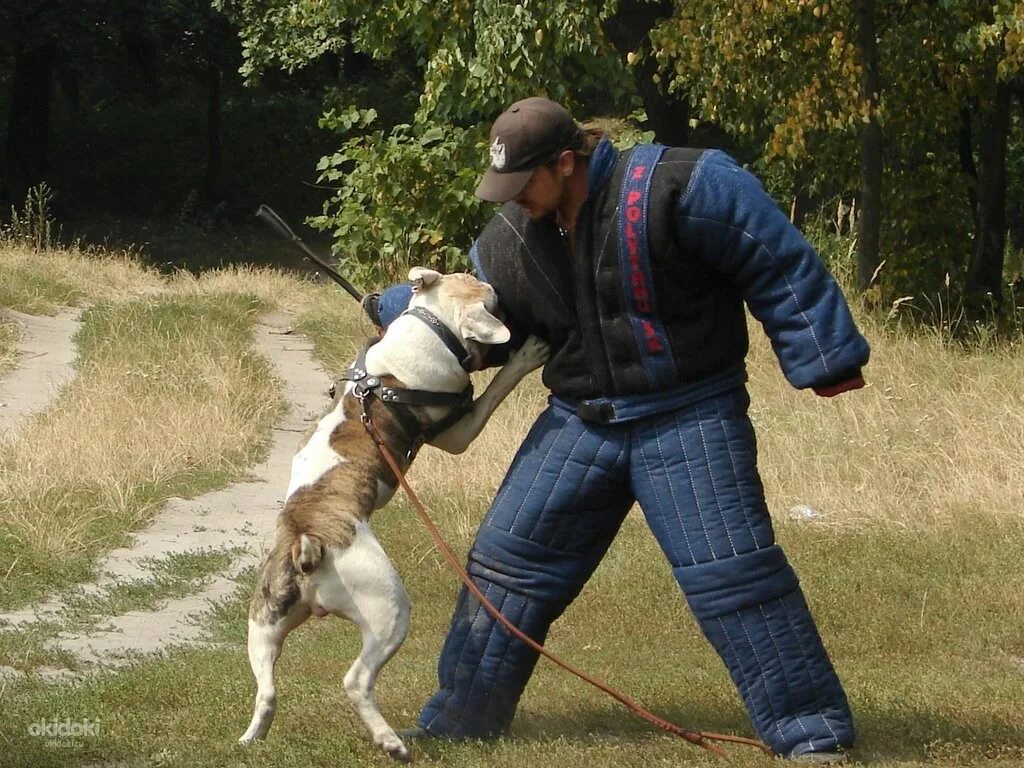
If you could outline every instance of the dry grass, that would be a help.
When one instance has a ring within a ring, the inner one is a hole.
[[[277,270],[241,265],[207,271],[198,276],[183,270],[168,278],[163,289],[165,295],[185,297],[221,295],[245,295],[255,297],[267,307],[285,311],[301,312],[316,302],[322,293],[330,294],[331,288],[293,277]]]
[[[261,311],[299,304],[314,293],[308,284],[273,271],[231,268],[196,277],[183,272],[166,278],[141,266],[129,256],[106,256],[66,250],[37,254],[25,249],[2,247],[0,251],[1,304],[46,313],[69,301],[89,304],[77,342],[79,351],[78,374],[50,410],[27,425],[16,440],[0,449],[0,602],[9,605],[23,602],[41,591],[86,577],[91,559],[149,518],[154,508],[171,494],[187,495],[224,484],[242,475],[263,449],[284,401],[267,363],[251,351],[251,319]],[[0,326],[0,339],[5,339],[8,326]]]
[[[211,475],[236,476],[253,458],[253,446],[260,446],[282,403],[265,366],[251,357],[214,355],[201,344],[188,344],[166,357],[166,364],[140,365],[130,360],[91,360],[82,366],[78,376],[51,411],[31,424],[16,443],[0,454],[0,519],[23,546],[58,558],[91,548],[98,524],[133,529],[151,513],[145,498],[156,489]]]
[[[840,527],[879,525],[903,528],[954,524],[969,514],[983,513],[989,519],[1019,523],[1024,493],[1024,465],[1014,460],[1024,447],[1024,357],[1020,343],[975,352],[953,346],[940,333],[910,332],[862,318],[873,347],[867,389],[827,401],[789,388],[759,328],[753,327],[750,360],[753,419],[758,429],[762,472],[771,509],[780,517],[797,504],[820,512],[815,524]],[[185,385],[179,393],[167,393],[153,383],[166,383],[177,365],[161,359],[168,351],[153,348],[146,367],[133,360],[89,362],[55,411],[37,422],[5,460],[10,468],[0,489],[10,511],[8,521],[20,540],[56,553],[88,548],[90,509],[102,508],[129,528],[148,513],[133,500],[138,488],[155,488],[195,466],[211,471],[238,471],[239,457],[228,458],[242,423],[266,424],[267,415],[251,404],[242,419],[232,402],[242,390],[265,393],[242,357],[207,357],[182,367],[199,386]],[[124,301],[138,297],[185,302],[244,296],[256,308],[291,310],[299,315],[298,326],[315,340],[319,355],[332,370],[342,370],[371,331],[355,304],[332,285],[318,286],[267,269],[229,268],[196,276],[183,272],[165,278],[126,255],[111,256],[65,251],[38,254],[23,248],[0,249],[0,271],[10,295],[20,283],[22,294],[1,302],[35,311],[51,311],[59,302]],[[477,443],[464,456],[452,457],[427,448],[413,469],[412,480],[439,508],[456,540],[468,541],[523,436],[547,396],[535,374],[510,397]],[[55,517],[46,511],[70,493],[90,499],[77,513]],[[111,334],[128,337],[133,332],[128,318]],[[476,376],[481,391],[491,374]],[[50,285],[33,294],[32,285]]]
[[[546,405],[547,390],[541,385],[539,372],[534,372],[503,403],[479,439],[462,455],[453,456],[428,446],[421,452],[410,474],[410,482],[417,492],[430,499],[438,517],[445,520],[446,531],[456,540],[468,543],[479,524],[479,514],[489,506],[517,449],[535,418]],[[477,376],[474,383],[478,393],[483,391],[492,374],[486,373]],[[453,477],[462,478],[462,482],[451,483]]]
[[[38,252],[19,244],[0,243],[0,305],[33,314],[53,314],[59,307],[78,305],[85,301],[126,299],[160,292],[163,280],[158,272],[143,266],[132,254],[68,249]]]
[[[986,519],[1019,524],[1024,503],[1024,465],[1018,460],[1024,450],[1024,344],[1014,343],[982,349],[968,349],[952,344],[937,331],[909,331],[864,320],[865,331],[873,346],[872,359],[865,371],[868,388],[828,400],[792,390],[780,375],[775,359],[757,328],[751,331],[756,342],[750,361],[753,416],[760,440],[761,468],[771,506],[778,513],[802,503],[822,513],[821,522],[832,525],[885,525],[911,528],[959,523],[965,516],[983,514]]]
[[[252,319],[264,311],[316,312],[319,306],[341,305],[346,324],[353,323],[356,308],[341,304],[334,286],[319,286],[274,270],[232,267],[195,275],[182,271],[166,277],[142,265],[130,254],[115,255],[66,249],[37,253],[21,246],[0,245],[0,305],[37,313],[50,313],[67,304],[86,305],[83,328],[75,341],[79,349],[78,374],[49,411],[28,424],[15,441],[0,449],[0,604],[15,605],[88,576],[91,561],[146,521],[167,496],[192,494],[223,485],[243,475],[264,448],[284,401],[268,365],[250,351]],[[16,326],[0,325],[0,367],[12,356]]]
[[[1024,503],[1024,383],[1024,345],[1017,343],[972,350],[952,344],[938,332],[906,330],[861,318],[872,347],[872,359],[865,371],[868,388],[828,400],[793,390],[785,380],[763,333],[755,323],[751,328],[752,349],[748,360],[752,400],[751,415],[758,432],[760,467],[770,508],[776,516],[785,517],[794,506],[805,505],[820,513],[814,524],[839,527],[890,526],[909,529],[957,524],[970,515],[1019,526]],[[416,485],[454,515],[458,530],[468,536],[477,524],[464,510],[478,510],[491,499],[518,444],[545,403],[546,392],[535,373],[503,405],[478,441],[462,456],[451,457],[429,448],[422,453],[412,473]],[[478,390],[486,386],[487,373],[477,377]],[[450,485],[451,477],[468,478],[469,482]]]
[[[273,269],[233,266],[204,272],[199,276],[183,270],[167,276],[144,264],[131,252],[110,252],[94,249],[84,251],[72,248],[37,252],[23,245],[0,242],[0,305],[35,314],[53,314],[59,307],[160,295],[182,296],[244,294],[258,298],[271,308],[299,311],[333,293],[333,286],[320,286]]]
[[[20,337],[20,330],[18,324],[7,319],[0,313],[0,373],[11,369],[15,366],[18,355],[17,345]]]

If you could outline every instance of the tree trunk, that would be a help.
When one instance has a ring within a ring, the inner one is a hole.
[[[26,51],[19,51],[15,56],[6,151],[6,168],[5,179],[6,195],[11,205],[20,209],[30,188],[44,181],[47,165],[47,156],[50,120],[50,98],[53,75],[55,44],[48,43]]]
[[[967,182],[967,195],[973,221],[974,232],[979,229],[977,188],[978,182],[978,172],[974,158],[972,120],[973,116],[970,108],[965,107],[960,112],[961,124],[958,136],[958,152],[961,170],[965,175]]]
[[[813,201],[809,191],[810,187],[802,167],[798,167],[794,173],[794,186],[789,215],[790,220],[797,228],[802,228],[812,205]]]
[[[863,125],[860,140],[860,212],[857,221],[857,288],[863,292],[869,288],[880,263],[881,192],[883,175],[882,150],[882,130],[877,118],[878,99],[881,89],[878,54],[876,41],[875,10],[874,0],[860,0],[857,11],[857,39],[863,68],[860,85],[860,96],[869,108],[869,120]]]
[[[1008,200],[1008,228],[1010,236],[1011,247],[1016,250],[1024,250],[1024,200]],[[1013,90],[1024,117],[1024,77],[1018,77]]]
[[[1002,300],[1002,280],[1006,235],[1007,149],[1010,126],[1011,88],[1006,82],[996,82],[994,100],[989,107],[980,109],[981,127],[979,134],[977,208],[975,245],[967,277],[967,292],[977,297],[990,297],[997,304]]]
[[[686,146],[689,140],[689,122],[691,115],[691,108],[687,99],[666,95],[653,80],[658,71],[658,65],[653,56],[647,55],[634,70],[637,91],[643,102],[650,127],[654,132],[656,141],[671,146]],[[649,34],[658,21],[672,15],[674,7],[670,0],[623,0],[619,5],[616,14],[605,22],[604,31],[617,50],[624,56],[629,52],[642,49],[649,40]]]
[[[220,200],[221,184],[220,186],[222,157],[221,130],[221,70],[215,63],[209,62],[207,66],[207,119],[206,123],[207,153],[203,186],[204,196],[208,202],[214,203]]]

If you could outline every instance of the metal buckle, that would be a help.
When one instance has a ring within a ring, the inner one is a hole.
[[[576,410],[576,415],[581,419],[590,423],[607,424],[615,418],[615,410],[613,404],[608,402],[598,403],[587,401],[583,401],[578,406]]]

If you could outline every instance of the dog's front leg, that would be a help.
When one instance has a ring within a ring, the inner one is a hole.
[[[545,364],[549,357],[550,349],[547,343],[534,336],[529,336],[522,347],[515,352],[497,374],[482,395],[474,401],[471,411],[447,430],[428,443],[452,454],[462,453],[480,433],[498,406],[527,374]]]

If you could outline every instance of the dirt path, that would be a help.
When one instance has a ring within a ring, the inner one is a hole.
[[[211,578],[201,591],[185,597],[167,600],[154,611],[133,611],[101,619],[102,628],[88,633],[64,632],[48,646],[69,652],[88,666],[115,667],[140,654],[158,653],[172,646],[201,644],[206,639],[201,619],[212,605],[227,598],[235,591],[237,574],[258,562],[267,544],[288,483],[291,458],[302,435],[323,409],[329,378],[316,361],[306,339],[286,333],[291,318],[284,315],[266,317],[256,328],[256,349],[274,364],[290,405],[288,415],[275,427],[269,455],[265,463],[249,468],[256,479],[188,500],[174,499],[165,504],[149,526],[133,535],[130,546],[110,552],[98,565],[99,580],[79,586],[78,593],[96,593],[125,580],[151,579],[154,575],[147,567],[146,559],[162,559],[172,554],[199,550],[236,551],[229,566]],[[0,625],[22,629],[41,620],[59,621],[66,604],[59,596],[27,609],[0,615]],[[38,669],[43,677],[69,678],[68,670]]]
[[[24,420],[33,414],[46,409],[62,388],[74,375],[75,347],[72,340],[80,325],[79,313],[67,310],[54,317],[28,315],[11,310],[5,310],[3,314],[21,327],[18,368],[0,378],[0,443],[10,439]]]

